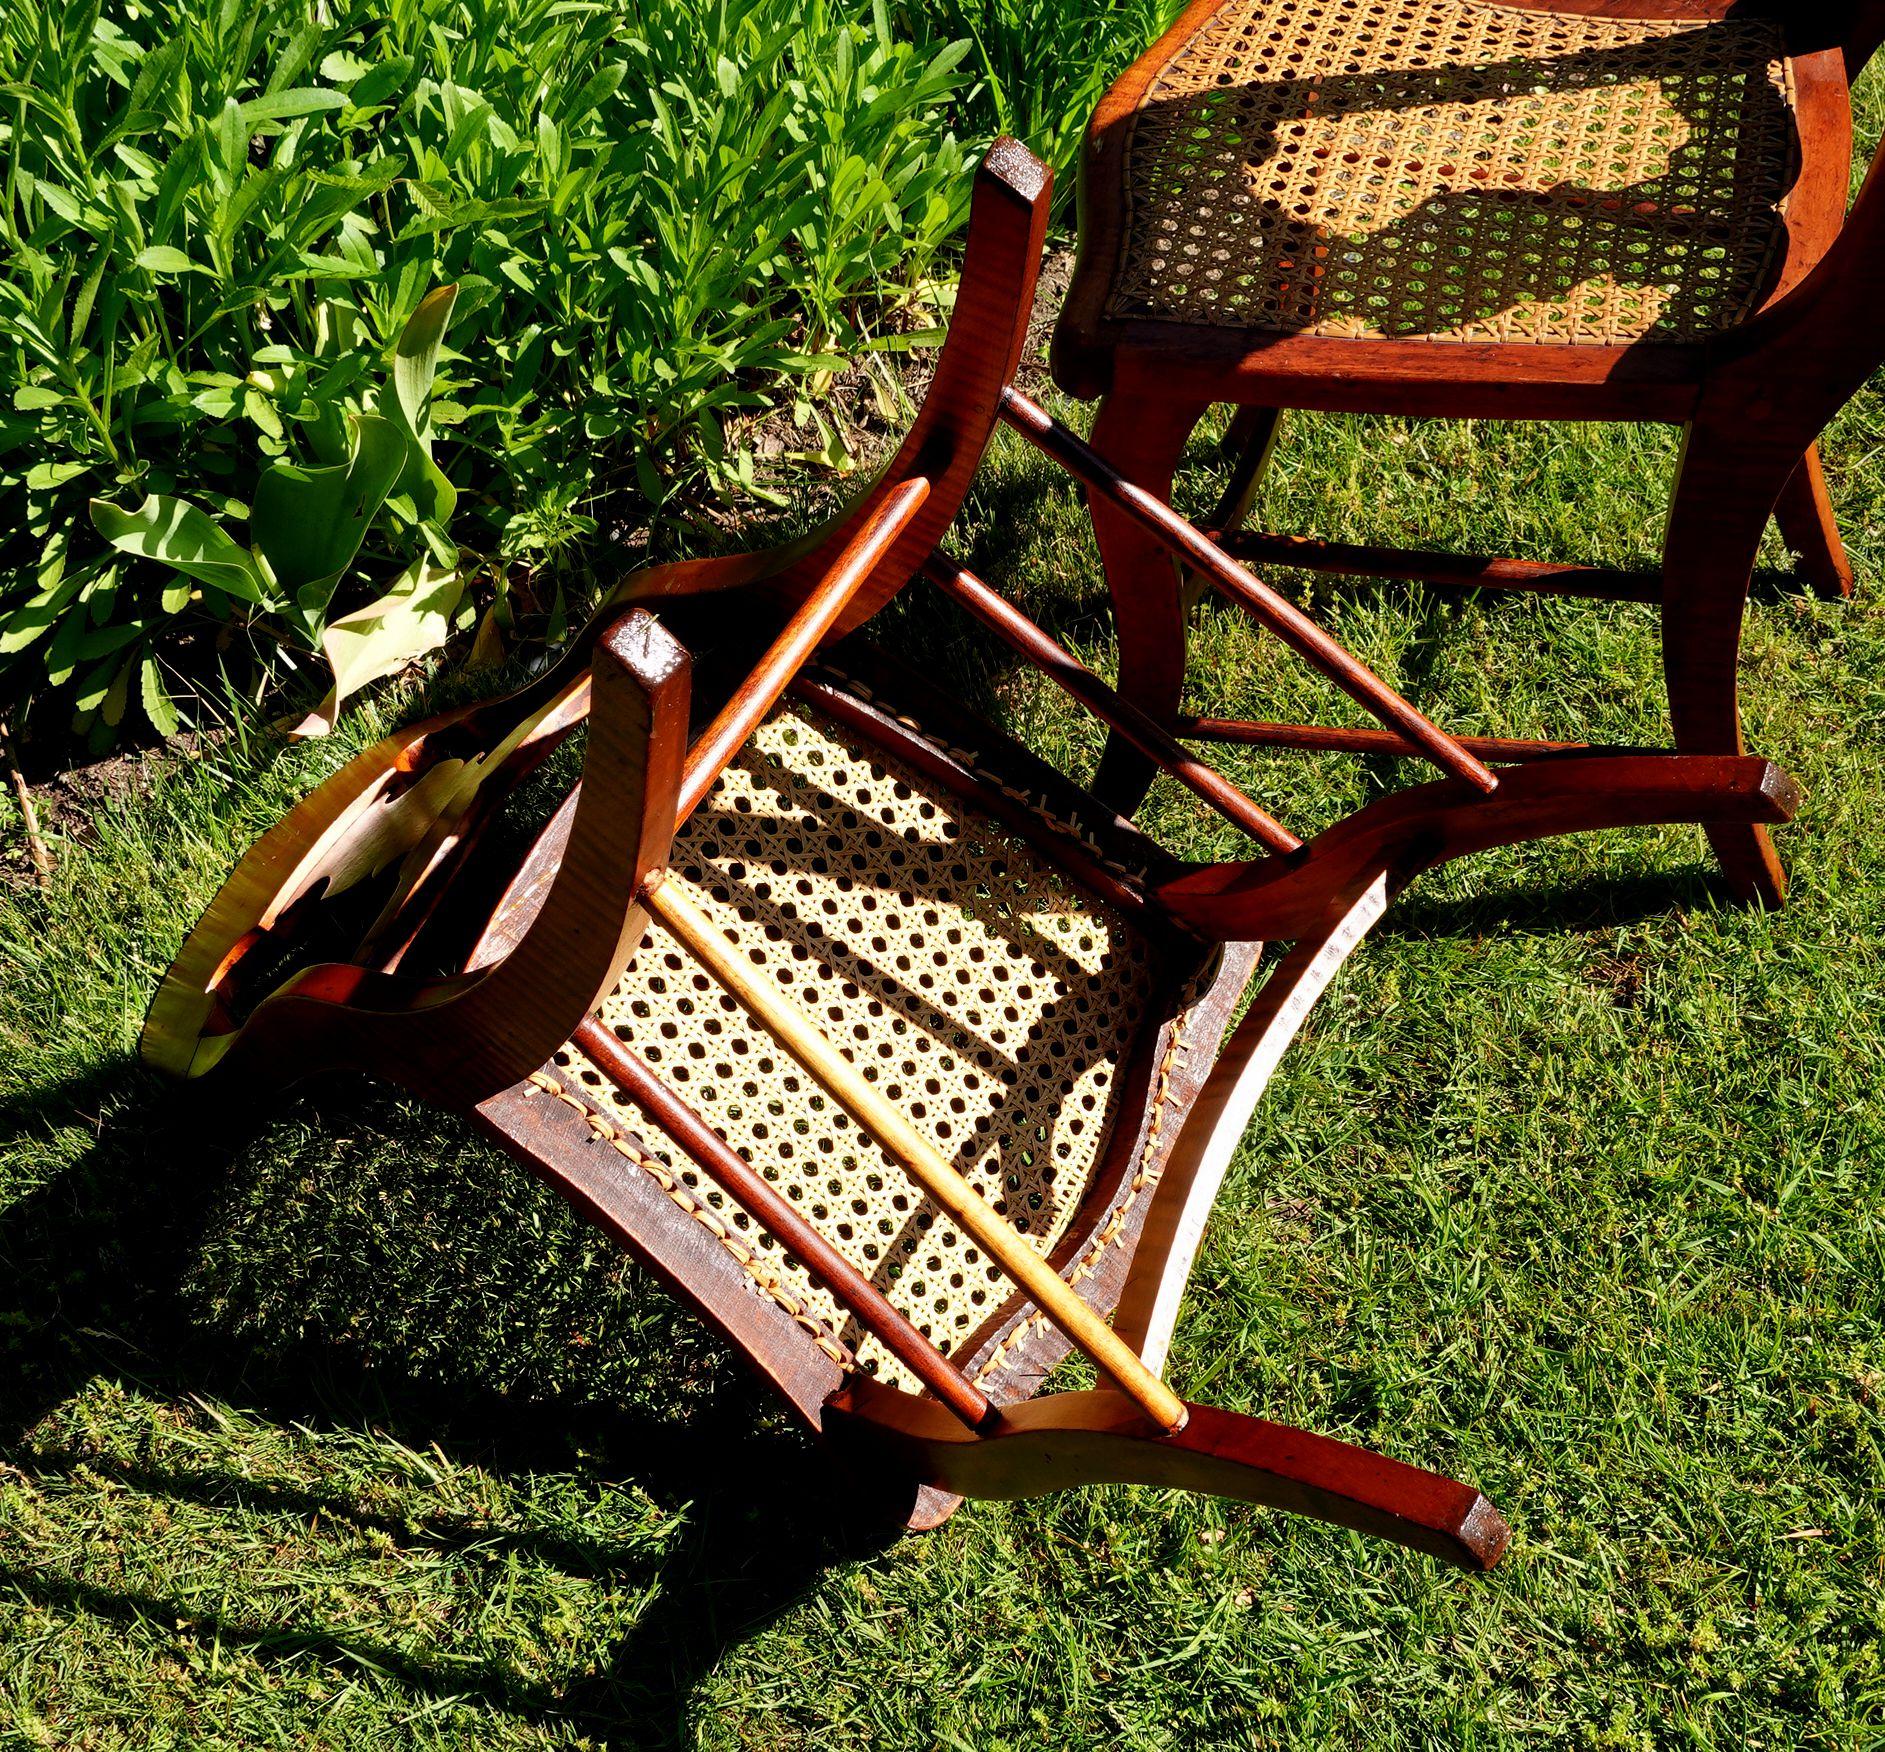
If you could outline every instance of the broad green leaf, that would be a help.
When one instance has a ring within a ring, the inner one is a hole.
[[[400,475],[408,454],[408,441],[395,424],[374,414],[351,419],[349,459],[345,464],[317,469],[280,461],[266,470],[258,484],[251,511],[251,534],[281,587],[297,599],[313,631],[338,580],[356,555],[370,523]]]
[[[154,659],[148,653],[142,658],[141,675],[141,695],[146,714],[159,734],[167,737],[175,734],[179,727],[179,719]]]
[[[56,488],[71,479],[89,472],[90,465],[82,461],[37,463],[26,472],[25,485],[32,491],[44,491]]]
[[[465,585],[465,575],[456,565],[444,567],[422,558],[401,574],[384,596],[367,607],[334,621],[326,630],[320,642],[334,678],[333,687],[319,706],[289,732],[303,738],[328,734],[334,728],[343,700],[367,684],[397,671],[416,658],[441,646],[449,636]]]
[[[91,521],[103,537],[121,551],[164,563],[192,578],[247,601],[261,602],[269,592],[253,554],[230,538],[212,518],[185,499],[153,494],[134,513],[97,498],[90,502]]]
[[[126,659],[118,670],[105,697],[100,713],[105,723],[116,729],[122,722],[128,702],[130,683],[139,666],[136,656]]]
[[[431,457],[426,421],[426,408],[445,331],[451,318],[459,288],[449,284],[427,293],[403,328],[394,352],[393,374],[394,399],[390,407],[382,395],[381,408],[398,415],[410,438],[408,452],[395,491],[409,498],[415,518],[442,526],[448,524],[456,509],[457,491]]]
[[[136,265],[155,272],[174,274],[209,271],[192,261],[183,251],[168,245],[157,245],[144,249],[136,258]]]
[[[347,107],[350,98],[334,89],[298,88],[274,93],[241,104],[239,112],[240,123],[251,132],[258,123],[273,120],[287,120],[324,110]]]
[[[397,92],[411,73],[413,64],[410,57],[395,56],[373,67],[349,91],[348,98],[353,105],[363,108],[380,102]]]
[[[438,287],[422,300],[402,330],[394,351],[393,376],[396,396],[411,433],[417,438],[423,431],[425,405],[435,374],[439,353],[457,295],[456,284]]]
[[[0,656],[7,656],[25,648],[44,635],[49,628],[60,623],[70,605],[86,581],[84,573],[54,579],[52,584],[0,621]]]
[[[416,440],[409,440],[405,464],[394,490],[411,501],[413,519],[442,527],[449,524],[457,505],[457,490],[429,454],[427,445]]]
[[[319,71],[322,77],[338,85],[347,85],[357,80],[370,70],[371,64],[346,49],[337,49],[329,54],[320,64]]]

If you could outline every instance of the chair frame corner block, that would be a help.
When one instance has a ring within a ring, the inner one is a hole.
[[[792,548],[656,566],[628,579],[552,669],[514,695],[428,719],[355,758],[273,827],[229,877],[161,982],[141,1043],[152,1065],[227,1091],[335,1069],[362,1070],[464,1114],[672,1286],[842,1455],[911,1489],[913,1523],[933,1524],[963,1495],[1010,1499],[1101,1480],[1189,1488],[1292,1509],[1483,1570],[1505,1549],[1505,1523],[1472,1487],[1326,1437],[1185,1401],[1162,1378],[1183,1289],[1232,1150],[1273,1067],[1322,989],[1406,881],[1444,859],[1538,835],[1652,822],[1780,822],[1796,802],[1785,774],[1750,756],[1573,754],[1512,768],[1483,760],[1014,388],[1047,220],[1049,173],[1018,145],[1003,141],[978,172],[961,291],[931,389],[897,452],[852,507]],[[1002,422],[1158,537],[1443,771],[1439,779],[1385,798],[1304,843],[938,547]],[[1091,795],[877,651],[857,628],[920,575],[1251,837],[1249,859],[1184,865]],[[1019,1007],[1047,889],[1082,911],[1067,954],[1108,931],[1138,972],[1118,1042],[1082,1021],[1116,971],[1103,957],[1037,980],[1060,995],[999,1052],[940,1011],[951,983]],[[1102,1114],[1052,1226],[1032,1233],[1017,1183],[1031,1144],[951,1131],[950,1096],[981,1076],[990,1129],[1041,1080],[1049,1107]],[[798,1101],[861,1164],[856,1218],[795,1191],[785,1127],[769,1135],[729,1090],[764,1060],[764,1100]],[[892,1211],[979,1286],[944,1331],[858,1231]],[[492,829],[506,797],[583,723],[582,778],[524,850]],[[772,833],[777,887],[834,895],[781,951],[785,903],[738,862],[744,833]],[[927,860],[944,888],[1029,871],[1010,909],[919,896],[897,860]],[[786,764],[808,747],[848,769],[868,807],[810,768],[788,811]],[[935,1032],[938,1097],[895,1069],[922,1025]],[[911,913],[939,973],[900,975],[890,934]],[[1100,1387],[1039,1395],[1047,1372],[1075,1348],[1093,1361]],[[1226,1026],[1266,943],[1280,946],[1243,1020]],[[704,1014],[704,1070],[663,1038]],[[980,930],[993,951],[936,949]]]

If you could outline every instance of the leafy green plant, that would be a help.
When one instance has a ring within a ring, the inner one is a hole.
[[[93,741],[108,740],[138,699],[160,730],[175,724],[171,672],[277,649],[238,569],[219,584],[148,566],[95,535],[84,507],[187,496],[206,517],[230,519],[306,493],[276,467],[373,471],[381,437],[336,416],[435,284],[458,284],[454,356],[442,366],[429,414],[441,461],[417,463],[386,499],[433,523],[420,499],[456,479],[494,574],[537,577],[553,629],[564,594],[584,589],[595,499],[634,501],[661,519],[686,514],[700,492],[757,485],[747,427],[789,381],[814,390],[924,278],[962,218],[964,155],[949,130],[962,49],[929,50],[894,34],[886,15],[793,0],[658,1],[623,15],[592,0],[340,0],[313,16],[293,1],[65,0],[0,12],[0,348],[6,392],[0,406],[0,702],[59,698]],[[284,587],[282,622],[291,639],[308,636],[322,573]],[[188,545],[192,530],[153,516],[141,539]]]
[[[803,0],[504,0],[95,0],[0,7],[0,710],[58,704],[94,743],[108,741],[138,705],[164,730],[203,673],[302,646],[315,625],[294,605],[258,616],[254,598],[153,566],[97,536],[85,506],[187,497],[212,519],[237,520],[292,484],[275,466],[372,470],[380,439],[339,417],[435,285],[458,285],[453,340],[429,406],[437,462],[414,463],[385,503],[411,502],[414,527],[441,523],[420,501],[458,483],[460,541],[489,559],[492,579],[518,579],[552,637],[589,586],[600,505],[660,545],[712,500],[770,491],[756,457],[759,424],[783,403],[806,433],[805,454],[848,467],[847,444],[818,401],[843,360],[934,326],[931,296],[964,216],[972,156],[1004,125],[1064,158],[1095,82],[1148,34],[1155,0],[1049,11],[1036,28],[1019,0],[952,0],[937,11]]]
[[[1177,18],[1185,0],[930,0],[925,6],[907,8],[907,25],[944,38],[963,38],[973,46],[969,66],[979,77],[978,107],[997,131],[1014,135],[1062,173],[1072,171],[1086,124],[1104,91],[1123,68]],[[1065,212],[1073,194],[1073,178],[1062,174],[1056,204]]]
[[[218,622],[239,615],[265,618],[326,660],[334,681],[324,701],[296,727],[301,735],[331,731],[343,697],[443,643],[451,633],[464,591],[465,573],[447,530],[457,494],[432,458],[427,405],[457,288],[449,285],[422,299],[395,346],[390,383],[356,395],[314,396],[312,407],[297,410],[311,449],[327,459],[310,466],[282,457],[267,467],[257,483],[245,547],[208,512],[184,497],[152,492],[135,511],[94,498],[90,521],[115,551],[168,566],[188,583],[167,588],[164,600],[179,607],[198,601]],[[383,595],[349,615],[328,619],[336,593],[376,525],[396,548],[422,537],[426,550],[401,571]]]

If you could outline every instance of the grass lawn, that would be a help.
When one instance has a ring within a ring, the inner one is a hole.
[[[329,746],[237,734],[195,760],[150,760],[64,844],[52,887],[0,895],[0,1747],[1219,1747],[1318,1745],[1860,1748],[1885,1744],[1885,736],[1885,398],[1848,408],[1826,446],[1862,593],[1845,606],[1769,590],[1751,611],[1744,662],[1750,742],[1800,777],[1811,799],[1782,842],[1796,889],[1779,916],[1726,907],[1695,829],[1618,833],[1496,852],[1421,880],[1333,986],[1254,1119],[1208,1234],[1170,1371],[1182,1392],[1352,1438],[1477,1481],[1515,1523],[1511,1556],[1487,1579],[1268,1511],[1141,1489],[967,1508],[935,1535],[887,1540],[724,1353],[641,1274],[466,1129],[362,1085],[331,1086],[221,1129],[135,1068],[133,1037],[155,978],[231,860],[284,805],[417,697],[383,698]],[[1298,418],[1258,507],[1269,527],[1636,564],[1654,559],[1672,432]],[[1455,730],[1664,740],[1653,611],[1358,585],[1313,591],[1324,623]],[[1100,667],[1112,661],[1090,541],[1066,483],[1004,440],[956,546]],[[1096,736],[933,597],[911,591],[881,627],[1044,750],[1086,770]],[[1239,621],[1204,615],[1196,703],[1243,715],[1352,721],[1324,688]],[[1231,770],[1303,832],[1414,773],[1344,757],[1240,755]],[[1184,793],[1157,791],[1146,819],[1182,854],[1231,854],[1237,842]],[[1187,488],[1210,492],[1212,450],[1201,442]]]

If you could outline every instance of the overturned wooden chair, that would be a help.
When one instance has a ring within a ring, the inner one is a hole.
[[[169,1072],[239,1090],[340,1067],[366,1071],[463,1112],[659,1274],[853,1462],[909,1484],[912,1524],[934,1524],[964,1495],[1011,1499],[1098,1480],[1190,1487],[1286,1508],[1381,1535],[1471,1568],[1497,1562],[1507,1529],[1475,1489],[1328,1438],[1185,1402],[1160,1378],[1181,1293],[1230,1152],[1276,1060],[1329,977],[1412,874],[1464,852],[1542,834],[1649,822],[1777,822],[1794,806],[1786,776],[1757,758],[1571,755],[1503,772],[1489,767],[1156,501],[1113,478],[1083,444],[1013,389],[1046,220],[1047,172],[1007,142],[979,172],[964,280],[934,383],[906,441],[857,505],[791,550],[656,567],[631,578],[552,671],[510,698],[432,718],[357,757],[266,834],[222,889],[162,982],[142,1037],[146,1058]],[[1197,565],[1229,578],[1248,609],[1445,771],[1442,779],[1379,801],[1307,843],[1135,712],[1007,601],[938,550],[997,421],[1007,421]],[[1249,861],[1190,867],[852,632],[920,572],[1251,837]],[[584,721],[583,779],[520,857],[491,828],[504,798]],[[1101,1387],[1035,1398],[1047,1373],[1075,1347],[1093,1360]],[[1222,1052],[1221,1036],[1265,942],[1289,944]]]

